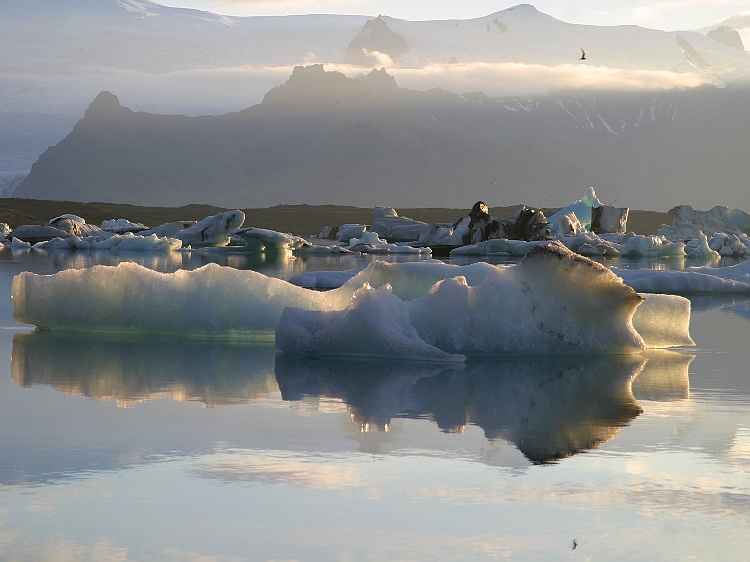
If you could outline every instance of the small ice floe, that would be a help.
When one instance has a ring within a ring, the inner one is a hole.
[[[136,235],[129,232],[122,234],[111,234],[105,238],[94,236],[81,237],[74,235],[67,238],[57,238],[44,242],[39,242],[33,246],[33,250],[102,250],[164,252],[179,250],[183,244],[180,240],[164,237],[158,237],[154,234],[147,236]]]
[[[127,232],[131,232],[133,233],[147,230],[147,227],[141,223],[135,223],[123,218],[106,220],[102,222],[101,229],[109,232],[113,232],[119,234],[123,234]]]
[[[283,253],[292,251],[300,248],[309,243],[306,240],[298,236],[260,228],[249,227],[236,230],[230,233],[232,238],[241,240],[245,248],[251,251],[271,253]]]
[[[361,238],[367,230],[367,225],[355,224],[344,224],[339,227],[336,234],[336,239],[343,243],[348,244],[352,238]]]
[[[622,278],[626,284],[643,293],[667,293],[681,295],[712,294],[729,294],[733,293],[750,294],[750,261],[745,261],[735,265],[720,268],[712,267],[689,267],[680,271],[651,270],[647,269],[629,270],[616,268],[612,268],[613,272]]]
[[[205,218],[193,226],[177,232],[172,236],[182,241],[183,246],[200,247],[215,247],[226,246],[229,242],[231,233],[240,228],[244,222],[245,218],[245,214],[241,211],[237,210],[222,212]]]
[[[354,238],[350,239],[347,249],[368,254],[407,254],[430,255],[432,251],[427,247],[416,247],[401,243],[390,243],[380,238],[377,233],[370,231],[365,231],[360,238]]]
[[[427,224],[427,223],[406,217],[399,216],[395,209],[386,207],[375,207],[373,220],[369,227],[369,231],[375,233],[380,237],[390,242],[414,242],[419,240]]]

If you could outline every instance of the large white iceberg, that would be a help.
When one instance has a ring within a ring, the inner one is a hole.
[[[603,266],[569,252],[560,243],[536,247],[518,266],[488,269],[483,280],[473,286],[463,277],[448,277],[432,286],[426,294],[409,300],[398,299],[388,283],[377,289],[366,283],[358,289],[345,310],[324,312],[291,308],[285,309],[276,332],[277,347],[286,352],[331,355],[365,355],[455,359],[460,355],[502,355],[510,353],[629,353],[652,347],[693,344],[688,333],[689,301],[680,297],[661,295],[649,299],[641,316],[635,318],[635,312],[646,300]],[[643,335],[636,330],[642,326]]]
[[[293,353],[365,354],[422,359],[459,359],[459,355],[492,355],[523,352],[607,353],[637,352],[645,348],[692,344],[689,335],[689,301],[681,297],[645,297],[637,294],[609,270],[554,243],[539,247],[518,266],[494,266],[483,262],[464,267],[434,262],[371,265],[338,288],[327,292],[311,291],[262,274],[210,264],[196,270],[162,274],[132,263],[67,270],[48,276],[24,272],[14,278],[12,291],[15,320],[51,330],[244,337],[252,333],[276,333],[278,348]]]

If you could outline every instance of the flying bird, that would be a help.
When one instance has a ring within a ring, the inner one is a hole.
[[[583,48],[581,48],[581,56],[579,60],[586,60],[586,54]]]

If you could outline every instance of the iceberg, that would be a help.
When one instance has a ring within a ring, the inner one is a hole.
[[[245,219],[245,214],[241,211],[235,210],[220,213],[203,219],[195,225],[175,233],[173,237],[182,241],[183,245],[189,245],[193,247],[209,247],[226,246],[229,242],[231,233],[241,227]]]
[[[647,348],[694,344],[688,335],[689,301],[681,297],[666,295],[646,297],[639,295],[603,266],[570,252],[557,242],[535,247],[519,265],[486,269],[484,279],[473,285],[463,276],[447,277],[433,285],[426,294],[408,300],[398,299],[389,283],[376,288],[367,282],[357,289],[345,310],[327,312],[286,308],[276,331],[276,346],[284,352],[314,355],[402,356],[411,358],[456,360],[461,355],[505,355],[511,353],[633,353]],[[642,313],[636,316],[634,311],[647,301]]]
[[[427,360],[456,361],[468,355],[501,355],[512,353],[631,353],[654,347],[690,345],[689,329],[690,302],[681,297],[645,296],[638,294],[607,268],[571,252],[557,242],[538,247],[516,266],[496,266],[481,262],[463,267],[435,261],[390,264],[377,261],[328,292],[313,291],[257,272],[209,264],[196,270],[159,273],[133,263],[65,270],[49,276],[23,272],[14,278],[12,288],[14,318],[19,322],[58,331],[176,335],[191,337],[275,337],[278,348],[289,353],[385,356]]]
[[[612,268],[612,271],[622,278],[624,282],[639,292],[656,293],[667,293],[679,295],[718,294],[750,294],[750,260],[735,265],[720,268],[710,267],[689,267],[680,271],[631,270]]]
[[[245,219],[245,214],[238,210],[218,213],[205,218],[201,222],[189,221],[181,221],[165,224],[152,229],[145,229],[144,225],[123,219],[104,221],[101,228],[86,223],[84,219],[76,215],[66,214],[52,219],[48,225],[23,225],[8,233],[2,243],[6,245],[14,239],[25,242],[39,250],[111,250],[170,251],[177,250],[184,246],[199,247],[214,247],[227,245],[233,232],[241,227]]]
[[[245,247],[250,250],[259,252],[263,251],[267,253],[282,253],[292,251],[300,248],[308,243],[301,237],[260,228],[252,227],[248,227],[233,231],[230,237],[240,239]]]
[[[674,223],[670,226],[664,225],[656,233],[672,240],[687,240],[697,238],[699,231],[709,236],[719,233],[735,234],[740,233],[747,234],[750,229],[750,214],[739,209],[730,208],[723,206],[716,206],[707,211],[696,210],[691,205],[679,205],[668,211],[668,215],[672,217]]]
[[[585,229],[589,230],[592,222],[591,211],[592,207],[598,207],[602,205],[601,201],[599,200],[593,187],[589,187],[582,198],[565,207],[548,217],[550,227],[550,231],[553,236],[560,233],[560,226],[566,224],[566,216],[570,219],[569,215],[573,215],[577,219],[579,224]]]

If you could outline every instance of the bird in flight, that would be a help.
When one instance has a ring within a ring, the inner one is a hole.
[[[579,60],[586,60],[586,54],[583,48],[581,48],[581,56]]]

